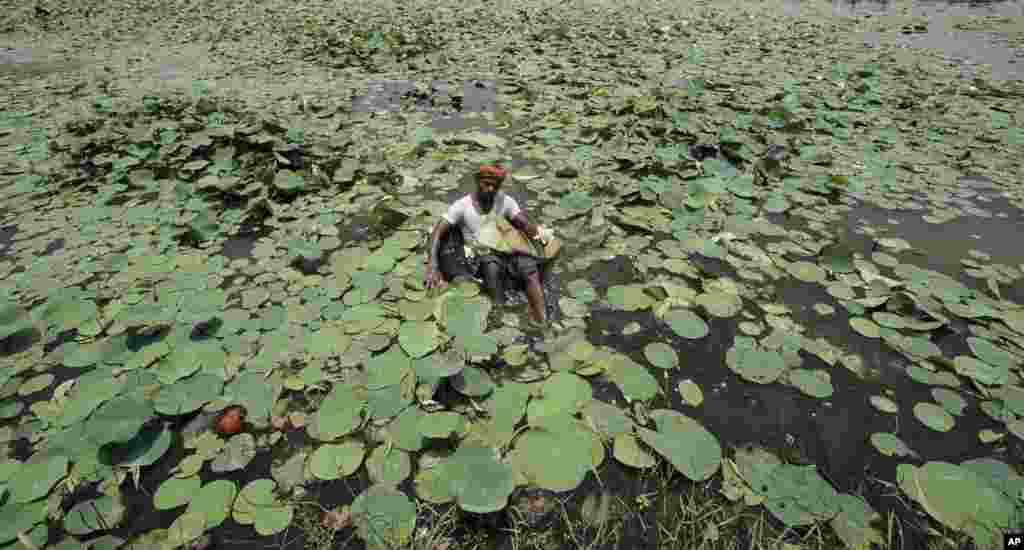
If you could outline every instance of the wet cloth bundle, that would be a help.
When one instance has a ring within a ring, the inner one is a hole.
[[[528,255],[544,262],[556,258],[561,251],[561,241],[556,237],[551,237],[545,245],[527,237],[523,232],[516,228],[503,216],[488,214],[484,218],[475,246],[472,250],[473,254],[482,255],[497,252],[506,254],[517,253]]]

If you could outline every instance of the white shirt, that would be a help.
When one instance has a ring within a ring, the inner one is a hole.
[[[511,219],[516,216],[522,211],[514,199],[499,190],[494,199],[494,204],[490,212],[486,215],[482,214],[474,203],[472,195],[468,194],[451,204],[446,212],[442,216],[448,223],[461,228],[466,246],[477,243],[480,230],[487,216],[504,216]]]

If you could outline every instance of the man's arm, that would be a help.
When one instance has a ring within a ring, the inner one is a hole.
[[[427,257],[428,266],[438,266],[438,258],[440,243],[444,236],[452,225],[446,220],[442,218],[435,227],[428,244]]]
[[[538,227],[530,222],[523,211],[520,211],[517,215],[509,218],[509,222],[517,229],[524,232],[529,238],[534,239],[538,237]]]

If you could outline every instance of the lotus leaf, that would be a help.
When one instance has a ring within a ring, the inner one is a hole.
[[[814,263],[803,261],[797,261],[787,265],[786,269],[789,274],[800,281],[811,283],[821,283],[828,279],[826,271]]]
[[[870,403],[879,411],[889,413],[895,413],[899,410],[899,406],[889,398],[879,395],[872,395],[869,399]]]
[[[334,480],[354,474],[362,464],[366,453],[365,445],[361,440],[350,438],[338,444],[328,444],[319,446],[309,457],[309,470],[312,475],[322,480]]]
[[[527,409],[528,423],[533,427],[544,427],[549,422],[558,422],[575,414],[593,398],[593,392],[591,386],[586,380],[574,374],[567,372],[557,372],[541,384],[538,396],[529,402]]]
[[[618,461],[628,466],[636,468],[651,468],[657,464],[655,457],[642,447],[637,439],[633,434],[627,433],[620,433],[614,437],[613,444],[613,454]]]
[[[946,388],[933,388],[931,392],[935,401],[941,405],[946,411],[955,416],[962,416],[964,410],[967,406],[967,401],[958,393]]]
[[[450,491],[461,509],[474,513],[488,513],[500,511],[507,505],[508,499],[515,488],[515,477],[511,466],[500,461],[492,448],[470,443],[459,446],[448,462],[446,471],[450,477]]]
[[[384,485],[372,485],[355,498],[351,508],[352,517],[359,535],[366,543],[368,549],[381,550],[403,547],[411,540],[416,525],[416,505],[403,493],[392,487]]]
[[[648,361],[655,367],[666,369],[670,369],[678,366],[679,360],[677,353],[671,346],[661,342],[653,342],[644,347],[644,354]]]
[[[418,430],[422,437],[443,439],[453,436],[459,436],[463,435],[466,429],[466,419],[460,414],[455,412],[445,411],[433,413],[423,416],[418,425]]]
[[[469,397],[482,397],[491,393],[495,386],[490,376],[482,369],[475,367],[467,367],[458,374],[451,378],[452,386],[460,393]]]
[[[417,358],[425,356],[437,348],[440,342],[440,335],[436,323],[429,321],[408,321],[403,323],[399,331],[398,338],[400,344],[402,348],[410,357]]]
[[[831,381],[829,373],[825,370],[817,369],[812,370],[808,369],[792,369],[788,374],[790,383],[796,387],[802,392],[809,396],[819,398],[826,398],[832,395],[834,390]]]
[[[604,438],[611,439],[622,433],[628,433],[632,431],[634,424],[621,408],[594,399],[587,403],[582,410],[583,417],[588,426]]]
[[[695,420],[675,411],[662,409],[651,412],[651,417],[657,422],[658,432],[638,427],[637,432],[642,441],[665,458],[681,473],[693,481],[702,481],[707,479],[717,471],[722,459],[722,449],[716,437]]]
[[[284,461],[277,465],[272,465],[271,472],[273,479],[285,493],[291,492],[293,488],[301,484],[305,481],[304,477],[306,461],[308,457],[307,452],[297,452],[289,457]]]
[[[881,334],[878,325],[865,318],[859,317],[854,317],[849,320],[850,326],[858,333],[867,338],[879,338]]]
[[[366,466],[371,482],[380,485],[397,486],[411,475],[411,460],[408,452],[382,444],[372,450],[366,460]]]
[[[9,419],[18,417],[24,409],[24,403],[18,401],[10,400],[0,404],[0,419]]]
[[[989,340],[975,337],[968,337],[967,342],[973,353],[982,361],[990,365],[1009,370],[1017,367],[1021,361],[1018,357],[999,347]]]
[[[692,380],[688,379],[680,382],[677,388],[684,402],[692,407],[698,407],[703,403],[704,397],[701,388]]]
[[[449,472],[451,465],[450,460],[443,460],[438,464],[428,467],[420,466],[417,474],[414,479],[414,485],[417,496],[424,501],[436,504],[443,504],[451,502],[455,499],[453,479]]]
[[[274,177],[273,184],[275,188],[279,191],[287,193],[292,193],[304,190],[306,186],[306,182],[301,174],[288,170],[279,170]]]
[[[418,406],[410,406],[400,413],[387,427],[387,438],[398,448],[407,451],[413,452],[421,450],[425,442],[423,437],[419,431],[420,423],[426,415]]]
[[[121,379],[116,379],[105,372],[98,370],[85,373],[79,377],[71,391],[68,395],[58,422],[61,426],[69,426],[85,419],[103,402],[116,396],[123,389],[123,383]]]
[[[367,407],[367,396],[364,388],[349,385],[339,384],[334,386],[329,394],[325,397],[316,413],[317,439],[324,441],[330,441],[354,432],[363,423],[363,413]]]
[[[201,487],[195,497],[190,502],[185,514],[199,514],[205,518],[205,529],[212,529],[222,524],[229,517],[235,499],[238,493],[238,487],[234,481],[223,479],[218,479],[205,484]]]
[[[607,300],[615,308],[627,311],[636,311],[648,308],[655,303],[653,299],[645,293],[645,287],[642,285],[619,285],[609,287],[607,291]]]
[[[27,380],[20,385],[18,389],[18,395],[24,397],[41,391],[49,387],[53,382],[55,378],[52,374],[45,373],[36,376]]]
[[[1007,367],[995,366],[987,363],[974,358],[974,357],[961,355],[954,358],[953,363],[957,373],[963,376],[969,377],[982,384],[992,386],[1000,386],[1009,383],[1009,371]]]
[[[171,385],[162,387],[154,400],[154,407],[160,414],[175,415],[187,414],[194,411],[220,396],[223,386],[223,381],[216,376],[203,373],[200,373],[178,381]],[[106,403],[104,407],[108,406],[115,402],[113,400]]]
[[[686,309],[676,309],[668,311],[664,316],[663,319],[675,333],[682,337],[689,339],[699,339],[708,335],[709,328],[703,319],[691,311]]]
[[[124,444],[113,446],[109,450],[111,457],[116,457],[118,465],[123,467],[150,466],[162,457],[167,452],[171,445],[173,437],[173,432],[163,424],[141,430],[136,437]]]
[[[557,492],[571,491],[580,485],[591,469],[595,468],[594,451],[595,445],[600,446],[600,441],[594,434],[581,425],[576,425],[556,432],[531,428],[518,437],[514,445],[512,462],[522,476],[537,487]],[[550,460],[554,456],[558,456],[559,460]]]
[[[37,454],[21,465],[20,469],[10,480],[7,487],[11,503],[26,503],[43,497],[63,478],[67,475],[69,462],[68,458],[62,455],[44,456]]]
[[[239,493],[234,502],[232,516],[237,523],[244,525],[252,525],[259,535],[266,536],[272,535],[284,530],[290,525],[293,515],[293,510],[292,506],[276,498],[273,493],[276,484],[273,480],[264,478],[255,480],[246,485]]]
[[[56,298],[47,302],[37,310],[33,310],[33,315],[38,319],[44,322],[49,326],[55,328],[58,333],[77,328],[98,315],[98,309],[95,302],[84,297],[68,295]]]
[[[834,518],[840,511],[839,495],[833,487],[818,474],[816,465],[805,466],[782,464],[772,470],[766,482],[766,495],[765,506],[775,517],[789,527],[806,525]]]
[[[47,516],[47,498],[25,503],[16,503],[13,498],[8,498],[0,508],[0,545],[16,539],[18,534],[30,531],[35,525],[44,521]]]
[[[901,463],[897,468],[897,482],[904,493],[919,504],[930,516],[947,527],[970,534],[979,548],[995,547],[1002,531],[1017,525],[1019,520],[1014,501],[999,490],[990,486],[986,480],[968,468],[945,462],[928,462],[920,467]]]
[[[433,353],[427,356],[417,359],[413,361],[413,366],[417,377],[421,379],[443,378],[458,375],[465,367],[465,361],[462,355],[452,350],[447,350]]]
[[[858,550],[865,550],[871,548],[875,545],[881,546],[885,543],[882,533],[871,525],[881,520],[881,516],[871,508],[869,504],[859,497],[848,494],[839,494],[837,498],[839,513],[832,519],[830,524],[836,534],[845,544],[847,548]]]
[[[79,502],[67,512],[63,521],[64,529],[69,533],[77,536],[88,535],[98,531],[106,531],[115,528],[123,518],[126,508],[119,497],[103,496],[96,499]]]
[[[197,512],[186,512],[175,519],[167,529],[165,545],[172,548],[187,547],[193,541],[199,538],[207,528],[205,515]]]
[[[188,504],[199,491],[202,484],[198,476],[184,478],[172,477],[164,481],[158,488],[153,498],[154,507],[158,510],[166,510],[176,508]]]
[[[895,435],[885,432],[878,432],[871,435],[870,440],[873,446],[882,454],[886,456],[900,456],[898,457],[909,456],[916,457],[918,454],[911,449],[900,439]]]
[[[710,314],[716,317],[723,318],[731,318],[740,312],[743,307],[743,302],[741,297],[733,293],[721,291],[711,291],[699,295],[695,298],[695,302],[702,307]]]
[[[241,373],[225,387],[222,398],[226,401],[225,405],[239,404],[246,410],[246,420],[260,426],[268,421],[271,414],[271,410],[281,391],[281,386],[273,377],[269,379],[261,373],[252,371],[247,371]]]
[[[999,490],[1012,499],[1017,498],[1024,486],[1024,477],[1016,473],[1010,465],[992,458],[979,458],[965,461],[960,464],[963,468],[968,469],[987,481],[988,485]]]
[[[216,473],[235,471],[245,468],[255,456],[256,452],[256,444],[255,439],[250,433],[240,433],[230,438],[222,451],[214,459],[211,464],[211,470]]]
[[[606,372],[608,377],[620,390],[627,401],[648,401],[660,393],[661,389],[656,379],[644,366],[637,363],[628,357],[619,355],[613,361],[611,366]]]
[[[953,417],[940,406],[930,403],[917,403],[913,409],[914,415],[926,426],[936,431],[943,432],[947,432],[951,430],[955,423]]]
[[[0,341],[6,340],[7,338],[32,326],[32,318],[26,312],[26,311],[15,302],[6,297],[0,298]]]
[[[726,359],[729,367],[745,380],[761,384],[769,384],[777,380],[785,372],[786,365],[782,355],[777,352],[739,345],[739,338],[737,337],[737,343],[728,350]]]
[[[494,392],[482,403],[490,416],[484,422],[483,430],[489,437],[491,444],[496,447],[505,447],[516,434],[516,427],[524,415],[530,395],[530,387],[526,384],[511,381],[507,381],[500,386],[495,388]]]

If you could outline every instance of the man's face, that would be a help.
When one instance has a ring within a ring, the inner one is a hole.
[[[477,178],[478,188],[478,196],[482,203],[490,203],[500,188],[502,183],[501,179],[489,175],[485,176],[480,176]]]

